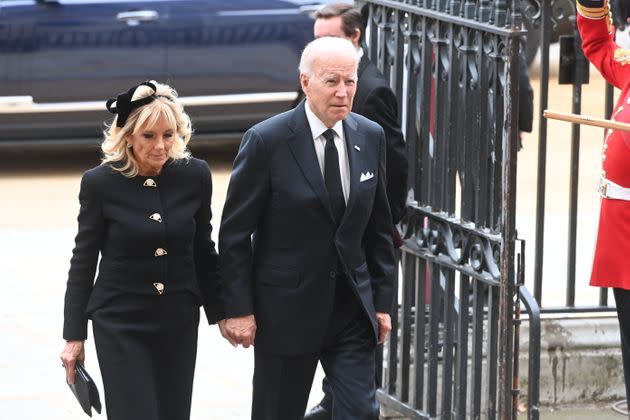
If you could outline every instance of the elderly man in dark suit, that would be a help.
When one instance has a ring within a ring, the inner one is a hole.
[[[359,9],[347,3],[332,3],[318,10],[315,14],[314,35],[316,39],[325,36],[339,37],[351,41],[360,55],[357,86],[352,111],[364,116],[378,123],[384,130],[386,138],[387,159],[386,164],[388,201],[391,209],[393,225],[397,224],[404,214],[407,192],[407,165],[406,146],[399,124],[397,100],[385,77],[369,59],[361,47],[364,33],[364,20]],[[310,410],[304,419],[311,420],[325,420],[331,418],[333,397],[326,378],[322,387],[325,395],[321,402]],[[395,245],[399,246],[401,241],[395,226],[393,232]]]
[[[303,416],[317,363],[321,362],[336,398],[332,415],[334,419],[378,419],[374,361],[376,345],[385,339],[391,328],[390,312],[392,303],[395,268],[391,228],[391,216],[386,193],[385,164],[385,134],[379,125],[350,111],[356,86],[358,57],[352,43],[341,38],[325,37],[311,42],[303,52],[300,63],[300,82],[307,99],[294,109],[257,124],[245,134],[235,161],[224,208],[219,240],[223,303],[227,319],[220,321],[221,333],[234,345],[255,345],[252,420],[298,420]]]

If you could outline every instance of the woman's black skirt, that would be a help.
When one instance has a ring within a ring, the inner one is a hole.
[[[96,349],[103,381],[108,420],[184,420],[189,419],[194,371],[196,359],[199,309],[196,297],[188,293],[167,293],[161,296],[122,295],[115,298],[91,314]]]

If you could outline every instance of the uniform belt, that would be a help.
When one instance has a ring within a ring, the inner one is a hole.
[[[600,194],[603,198],[623,200],[630,201],[630,188],[626,188],[619,185],[605,178],[601,178],[598,189]]]

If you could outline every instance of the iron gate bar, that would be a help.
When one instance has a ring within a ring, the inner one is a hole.
[[[439,277],[440,270],[438,265],[430,262],[429,267],[429,279],[430,295],[429,320],[428,351],[427,386],[428,390],[437,390],[438,360],[438,340],[439,304],[436,304],[440,298],[439,282],[435,280]],[[431,417],[437,416],[437,392],[429,392],[427,395],[426,410]]]
[[[524,286],[519,287],[519,294],[523,303],[527,309],[529,321],[529,356],[528,379],[528,420],[539,420],[540,412],[539,413],[540,395],[539,385],[540,377],[540,363],[541,341],[541,329],[540,308],[536,300]]]
[[[511,416],[511,393],[506,391],[512,388],[512,361],[513,343],[512,336],[513,322],[513,299],[515,291],[514,281],[515,277],[514,262],[516,234],[515,224],[516,204],[517,149],[518,127],[518,100],[508,101],[506,103],[506,122],[505,126],[503,156],[504,161],[502,178],[505,184],[505,189],[501,200],[503,220],[502,227],[501,262],[501,278],[499,314],[499,326],[502,332],[500,337],[498,357],[499,381],[499,415],[502,420],[508,420]],[[516,39],[507,43],[507,59],[508,67],[506,72],[507,76],[506,92],[518,92],[518,70],[512,72],[511,65],[518,67],[520,44]]]
[[[471,396],[471,413],[473,418],[479,418],[481,411],[482,365],[483,351],[483,340],[484,298],[487,286],[481,282],[474,282],[473,291],[473,323],[472,327],[473,331],[472,337],[471,374],[472,395]]]
[[[453,352],[455,348],[453,337],[453,330],[455,313],[453,309],[455,304],[455,298],[454,294],[455,280],[453,271],[449,271],[445,273],[445,283],[444,296],[445,294],[443,309],[444,328],[442,354],[443,354],[442,383],[442,418],[450,418],[452,405],[453,363]]]
[[[540,81],[539,125],[538,163],[537,180],[538,184],[537,188],[536,207],[535,259],[534,272],[534,295],[539,305],[541,305],[542,299],[542,280],[543,256],[545,196],[546,165],[547,149],[547,120],[540,117],[548,106],[549,64],[549,47],[551,35],[551,2],[542,0],[541,33],[541,63],[540,70],[541,74]]]
[[[416,328],[415,341],[415,350],[416,348],[414,369],[415,373],[415,390],[413,402],[414,407],[421,410],[425,408],[424,401],[424,375],[425,355],[424,349],[426,348],[425,337],[426,314],[425,310],[427,301],[426,298],[426,290],[425,286],[429,280],[426,275],[428,267],[425,259],[416,259],[417,263],[416,265],[417,269],[415,273],[415,278],[416,290],[418,291],[416,304],[416,308],[421,308],[415,311],[415,324]]]
[[[570,165],[570,184],[569,203],[568,236],[567,281],[567,287],[566,306],[571,307],[575,306],[576,242],[577,244],[577,212],[579,165],[580,139],[580,124],[572,124],[571,136]],[[582,54],[578,53],[580,50],[581,38],[576,28],[574,28],[574,34],[573,38],[575,55],[574,67],[575,75],[572,94],[572,112],[576,114],[581,114],[582,87],[584,62],[585,58]]]
[[[388,341],[388,362],[387,389],[389,394],[393,395],[396,393],[396,389],[398,366],[398,345],[397,334],[399,317],[397,310],[393,310],[391,315],[392,323],[392,332],[390,333],[390,337]],[[398,302],[398,284],[396,284],[393,295],[394,302]]]
[[[612,115],[614,108],[614,87],[610,83],[606,83],[605,96],[605,118],[610,119]],[[603,308],[608,306],[608,288],[600,288],[600,296],[599,303]]]
[[[467,382],[468,354],[468,326],[470,321],[469,316],[469,300],[462,297],[459,301],[458,347],[457,355],[456,380],[456,420],[466,420],[467,387],[468,381]],[[460,296],[467,296],[470,285],[469,276],[462,275],[460,281]]]
[[[402,402],[409,403],[409,369],[403,368],[412,364],[410,359],[411,353],[411,320],[412,314],[414,281],[406,281],[403,285],[401,324],[402,329],[401,340],[401,347],[400,362],[403,367],[400,377],[401,379],[401,390],[400,394]],[[415,273],[415,262],[416,258],[412,258],[408,253],[403,253],[402,258],[402,262],[404,269],[404,273]],[[423,307],[416,307],[416,311],[421,311]],[[415,357],[418,357],[417,351]]]

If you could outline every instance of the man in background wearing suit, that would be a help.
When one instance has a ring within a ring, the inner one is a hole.
[[[235,160],[224,208],[219,239],[222,296],[227,319],[220,321],[221,333],[234,345],[255,345],[255,363],[253,383],[252,420],[299,420],[303,417],[318,360],[322,363],[335,397],[332,419],[378,419],[379,411],[376,394],[374,357],[377,344],[383,342],[390,330],[395,266],[392,238],[392,219],[386,195],[385,164],[386,148],[384,131],[379,125],[350,111],[356,87],[358,57],[352,43],[340,38],[324,37],[311,42],[305,49],[300,60],[300,83],[307,98],[294,109],[259,123],[246,132]]]
[[[369,59],[361,47],[365,30],[364,20],[359,9],[347,3],[335,3],[324,6],[315,13],[314,36],[318,38],[326,36],[340,37],[352,42],[360,57],[357,86],[352,111],[375,121],[385,130],[387,157],[386,163],[387,193],[392,216],[394,243],[398,248],[402,242],[395,226],[404,215],[407,193],[407,171],[408,167],[405,142],[399,125],[397,100],[385,77]],[[311,409],[305,417],[305,420],[326,420],[331,418],[333,397],[326,377],[321,385],[325,395],[320,403]]]

